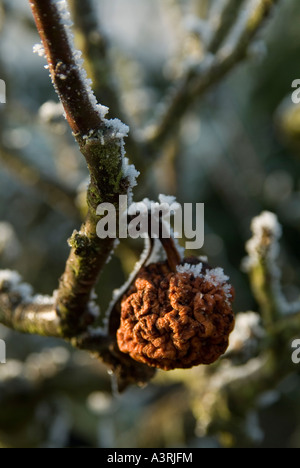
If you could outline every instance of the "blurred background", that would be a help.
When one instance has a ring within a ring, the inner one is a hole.
[[[235,312],[241,314],[240,335],[233,339],[250,341],[250,358],[258,355],[259,338],[263,335],[248,278],[241,268],[252,218],[266,209],[276,213],[283,228],[280,261],[284,294],[291,301],[298,300],[300,292],[300,110],[291,100],[292,82],[300,76],[300,31],[299,27],[300,3],[295,0],[286,0],[278,5],[249,50],[247,60],[192,106],[168,144],[158,153],[156,162],[144,175],[146,182],[135,190],[135,200],[145,196],[156,199],[159,193],[175,195],[180,203],[205,203],[205,246],[199,254],[208,256],[212,266],[223,266],[236,290]],[[145,389],[131,387],[122,395],[116,394],[113,378],[104,366],[86,353],[74,350],[61,341],[19,334],[0,326],[0,337],[7,343],[7,364],[0,366],[0,446],[13,447],[300,447],[300,376],[297,367],[274,379],[267,388],[256,389],[249,405],[222,396],[222,375],[226,381],[227,358],[223,358],[221,371],[199,368],[184,371],[160,372]],[[52,294],[63,271],[68,252],[67,240],[80,223],[84,192],[87,186],[87,169],[64,118],[49,78],[45,60],[32,52],[39,40],[27,0],[0,0],[0,78],[6,81],[6,104],[0,104],[0,268],[16,270],[41,294]],[[135,0],[100,0],[94,2],[100,25],[108,42],[108,53],[122,105],[130,123],[135,129],[144,129],[159,114],[170,83],[182,76],[189,60],[193,59],[196,37],[191,24],[196,17],[205,19],[217,1]],[[139,242],[122,242],[101,278],[101,309],[105,309],[115,288],[121,285],[130,272],[142,249]],[[240,380],[250,361],[248,355],[232,379]],[[290,354],[289,342],[281,353]]]

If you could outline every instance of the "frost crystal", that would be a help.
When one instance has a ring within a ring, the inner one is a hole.
[[[207,281],[211,283],[215,286],[222,285],[226,283],[229,279],[229,276],[225,275],[224,272],[223,268],[217,267],[219,268],[217,268],[210,270],[206,270],[205,279]]]
[[[196,265],[192,265],[187,263],[182,266],[177,266],[177,272],[183,274],[185,273],[192,274],[196,277],[203,277],[202,270],[203,265],[204,264],[200,263]]]
[[[231,291],[231,286],[228,282],[230,278],[224,274],[224,270],[219,267],[214,269],[203,271],[203,264],[201,263],[194,265],[189,264],[185,263],[186,264],[177,266],[177,272],[183,274],[188,273],[186,274],[191,274],[195,277],[203,278],[207,282],[211,284],[215,287],[222,287],[225,294],[228,301],[232,296]]]
[[[35,44],[33,47],[33,51],[34,53],[39,55],[41,57],[45,57],[45,50],[42,44],[38,43],[40,44]]]
[[[124,157],[123,158],[122,169],[124,178],[127,178],[129,183],[128,193],[129,203],[130,205],[132,202],[132,190],[136,185],[137,187],[137,178],[139,177],[140,173],[140,172],[136,170],[135,166],[130,164],[128,158]]]
[[[7,270],[1,270],[0,273],[0,288],[2,289],[6,284],[10,286],[10,287],[14,287],[18,285],[20,283],[21,279],[20,275],[17,273],[13,271]]]
[[[14,294],[18,295],[21,299],[24,304],[29,303],[33,303],[39,305],[51,305],[54,301],[52,297],[48,296],[36,295],[34,297],[32,288],[29,284],[22,282],[21,276],[16,272],[8,270],[0,270],[0,291]]]
[[[245,261],[243,266],[246,271],[249,271],[254,265],[258,263],[262,255],[272,262],[277,259],[279,252],[279,244],[278,242],[282,234],[282,229],[275,214],[265,211],[260,216],[256,217],[252,220],[251,228],[254,236],[247,242],[246,247],[249,256]]]
[[[130,130],[130,128],[125,124],[118,119],[112,119],[106,121],[107,125],[112,128],[115,133],[115,137],[118,138],[123,139],[121,138],[127,137]]]
[[[196,277],[204,277],[205,281],[210,282],[213,286],[217,286],[225,284],[229,280],[229,276],[225,275],[223,269],[219,267],[211,270],[206,270],[205,275],[203,272],[203,264],[201,263],[193,265],[186,263],[182,266],[177,266],[177,273],[185,273],[192,274]]]
[[[23,302],[31,302],[32,298],[32,294],[33,290],[32,290],[31,286],[25,283],[22,283],[22,278],[18,273],[8,270],[2,270],[0,273],[0,290],[6,290],[13,293],[19,294],[21,297]]]
[[[172,205],[176,203],[176,197],[172,196],[168,196],[166,195],[160,194],[158,198],[159,198],[159,202],[162,204],[167,204],[171,206]]]
[[[265,334],[265,331],[261,324],[261,318],[257,313],[251,312],[241,313],[237,315],[236,320],[235,328],[231,335],[230,340],[230,345],[228,349],[228,353],[243,353],[247,359],[254,355],[258,347],[260,340],[264,338]]]

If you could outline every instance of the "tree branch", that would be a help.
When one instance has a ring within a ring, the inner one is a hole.
[[[127,131],[124,125],[119,122],[105,120],[105,114],[107,110],[98,104],[82,69],[78,53],[73,49],[72,38],[68,29],[70,22],[69,14],[63,3],[52,0],[30,0],[33,13],[44,48],[53,82],[65,110],[68,121],[87,163],[91,178],[91,182],[88,191],[88,201],[89,211],[86,221],[79,232],[74,233],[70,241],[71,251],[64,274],[61,279],[57,297],[56,307],[61,318],[64,336],[72,337],[85,330],[92,320],[88,304],[93,289],[98,279],[99,274],[106,263],[114,245],[113,239],[101,240],[97,237],[96,228],[99,219],[96,215],[97,206],[103,202],[113,203],[117,208],[120,194],[127,194],[129,187],[129,182],[125,174],[124,163],[123,137]]]
[[[88,74],[93,81],[93,86],[97,100],[107,106],[111,115],[115,117],[121,118],[123,111],[120,104],[118,95],[112,74],[108,51],[108,42],[101,30],[97,18],[97,13],[91,0],[86,0],[83,2],[80,0],[70,0],[72,16],[74,20],[76,37],[85,58],[85,64]]]
[[[54,305],[54,299],[46,296],[33,296],[31,287],[21,281],[21,277],[16,273],[8,271],[0,271],[0,322],[8,327],[23,333],[36,334],[46,336],[61,337],[59,321]]]
[[[176,91],[168,98],[166,108],[162,116],[154,127],[152,127],[147,136],[148,142],[156,147],[158,147],[164,143],[190,107],[197,99],[219,82],[239,63],[247,57],[248,48],[252,40],[278,0],[260,0],[255,9],[251,6],[253,2],[250,2],[247,19],[241,32],[230,38],[229,43],[225,43],[223,47],[214,55],[212,60],[205,61],[197,67],[189,69],[179,84]],[[240,20],[244,22],[244,17]]]
[[[217,27],[207,47],[207,51],[214,54],[218,51],[222,43],[225,39],[227,35],[237,18],[240,12],[240,9],[244,7],[243,3],[239,0],[227,0],[227,1],[221,10],[219,15]],[[214,20],[215,23],[215,17]]]
[[[127,162],[124,158],[124,139],[129,129],[118,120],[105,120],[105,114],[107,110],[98,104],[82,69],[77,52],[73,50],[71,37],[64,22],[70,22],[69,14],[64,3],[53,0],[30,0],[33,13],[44,47],[52,79],[65,110],[68,121],[88,166],[91,179],[87,197],[89,212],[80,232],[74,232],[70,240],[71,252],[55,298],[54,306],[59,318],[59,334],[66,339],[70,339],[73,345],[93,352],[112,368],[117,375],[119,388],[124,388],[131,382],[147,382],[153,375],[153,370],[132,360],[118,350],[115,337],[107,336],[102,332],[98,333],[89,328],[95,319],[94,304],[91,303],[91,295],[102,269],[107,262],[115,243],[114,239],[99,240],[96,229],[99,218],[96,213],[98,205],[104,202],[114,204],[118,213],[119,195],[128,194],[134,185],[134,176],[138,175],[133,167],[128,167]]]
[[[97,100],[109,108],[109,115],[112,117],[117,117],[130,125],[131,129],[126,141],[126,149],[132,161],[141,169],[146,169],[145,152],[146,148],[142,148],[142,144],[135,137],[132,128],[132,123],[124,111],[119,94],[119,92],[110,61],[108,46],[108,41],[101,29],[98,19],[97,12],[93,4],[92,0],[71,0],[70,2],[73,20],[74,18],[76,36],[84,57],[87,71],[93,82],[93,87]]]
[[[67,18],[64,18],[59,9],[58,2],[51,0],[30,0],[30,3],[36,25],[44,47],[52,80],[56,90],[60,98],[65,110],[67,119],[74,134],[86,135],[92,129],[98,129],[104,126],[98,111],[96,110],[89,91],[86,87],[82,74],[72,48],[71,39],[66,26]]]

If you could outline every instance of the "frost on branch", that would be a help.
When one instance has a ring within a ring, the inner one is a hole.
[[[250,268],[259,262],[262,256],[266,258],[271,265],[271,262],[274,269],[273,262],[277,260],[280,251],[279,240],[282,234],[282,229],[275,214],[265,211],[259,216],[254,218],[251,225],[251,229],[253,233],[253,237],[247,242],[246,247],[249,256],[245,264],[245,268],[249,269]]]
[[[229,347],[226,354],[231,356],[236,355],[246,361],[250,359],[258,353],[260,344],[266,336],[266,333],[262,325],[260,316],[254,312],[249,312],[245,313],[241,313],[237,315],[236,320],[235,328],[231,334]]]
[[[261,307],[267,321],[273,320],[284,314],[290,314],[300,311],[300,302],[288,303],[282,291],[281,284],[281,272],[277,263],[280,251],[280,246],[279,241],[282,234],[282,228],[276,215],[266,211],[254,218],[251,225],[253,236],[246,244],[246,248],[248,255],[243,264],[244,270],[249,274],[252,285],[252,288],[257,300]]]
[[[33,47],[33,52],[37,54],[41,57],[45,57],[45,50],[42,44],[38,43],[40,44],[35,44]]]
[[[8,270],[0,270],[0,294],[7,294],[16,298],[21,303],[25,305],[31,303],[37,305],[49,305],[53,304],[53,300],[50,296],[34,295],[33,292],[33,288],[28,284],[23,282],[21,276],[16,272]]]

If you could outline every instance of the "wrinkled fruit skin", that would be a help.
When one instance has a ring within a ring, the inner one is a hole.
[[[232,311],[232,304],[234,293],[232,287],[230,291],[232,297],[228,298],[228,294],[221,285],[215,286],[202,278],[189,273],[172,273],[165,261],[142,268],[134,284],[122,300],[121,311],[121,321],[117,336],[118,346],[121,351],[128,354],[135,360],[160,369],[167,370],[178,368],[189,368],[201,364],[210,364],[214,362],[227,350],[229,337],[234,327],[234,315]]]

